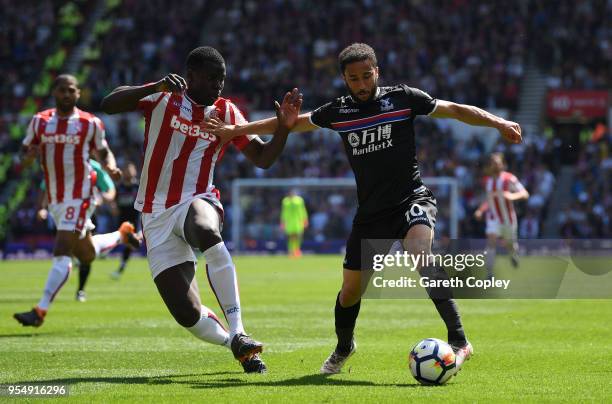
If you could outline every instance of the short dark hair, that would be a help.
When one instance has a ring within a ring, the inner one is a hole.
[[[366,44],[362,43],[353,43],[342,50],[339,55],[338,59],[340,67],[340,71],[344,74],[345,69],[348,64],[359,61],[368,60],[372,61],[373,64],[376,68],[377,64],[377,61],[374,49],[370,46]]]
[[[194,69],[198,69],[203,67],[207,63],[220,64],[225,64],[224,58],[222,56],[215,48],[208,46],[202,46],[194,49],[190,52],[186,60],[186,64],[187,68]]]
[[[55,78],[50,89],[53,90],[61,83],[64,82],[74,82],[78,88],[79,84],[78,80],[74,75],[68,74],[61,74],[56,77]]]

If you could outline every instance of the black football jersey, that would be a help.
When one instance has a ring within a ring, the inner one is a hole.
[[[137,179],[132,182],[127,184],[123,181],[120,181],[117,185],[117,190],[116,203],[120,209],[125,209],[132,208],[138,192],[139,183]]]
[[[357,102],[349,95],[338,98],[312,111],[311,122],[317,126],[334,130],[341,136],[345,150],[356,179],[359,206],[354,222],[363,223],[372,221],[391,213],[407,200],[412,193],[423,186],[418,167],[415,146],[414,120],[417,115],[427,115],[435,110],[436,100],[423,91],[402,85],[378,88],[376,96],[368,102]]]

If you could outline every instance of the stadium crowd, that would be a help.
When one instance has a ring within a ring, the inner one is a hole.
[[[558,213],[557,219],[561,235],[568,238],[610,238],[612,234],[612,180],[612,142],[609,135],[608,140],[589,143],[581,152],[573,180],[571,192],[573,202],[571,206]]]
[[[85,61],[87,72],[80,105],[86,110],[97,111],[101,99],[113,88],[122,83],[143,83],[158,80],[169,72],[180,72],[184,57],[190,49],[204,42],[220,49],[226,58],[227,74],[224,94],[234,99],[247,111],[265,110],[288,89],[297,85],[304,94],[306,111],[345,91],[337,72],[336,56],[345,44],[365,40],[377,50],[383,85],[402,82],[424,90],[436,97],[488,108],[503,108],[515,113],[525,64],[533,54],[548,74],[548,86],[556,88],[611,88],[610,75],[606,73],[612,57],[612,44],[604,20],[612,14],[612,3],[603,0],[581,1],[574,5],[535,0],[518,4],[498,2],[491,4],[461,0],[425,2],[385,2],[340,0],[319,8],[304,0],[263,2],[231,0],[210,12],[206,2],[183,0],[172,2],[123,0],[104,17],[113,22]],[[609,132],[596,142],[588,142],[582,149],[572,192],[576,202],[564,213],[547,211],[560,164],[555,136],[531,136],[519,147],[498,143],[493,150],[505,152],[509,170],[517,175],[531,193],[531,199],[519,206],[521,238],[541,237],[543,224],[550,214],[558,215],[559,234],[586,237],[610,237],[611,192],[609,188],[611,139]],[[56,22],[63,2],[42,1],[29,4],[16,15],[3,13],[0,34],[1,67],[10,79],[0,83],[0,145],[4,153],[17,151],[20,139],[10,135],[10,128],[36,80],[38,57],[60,31]],[[483,236],[484,225],[473,218],[473,212],[483,199],[481,179],[484,175],[488,149],[475,137],[467,141],[455,141],[450,133],[428,120],[420,120],[416,129],[422,176],[450,176],[460,179],[460,235]],[[236,151],[228,152],[217,169],[216,178],[226,210],[226,238],[231,230],[231,180],[238,177],[353,177],[338,136],[322,131],[304,135],[293,135],[278,162],[267,171],[256,169]],[[346,237],[356,198],[348,191],[305,193],[312,221],[305,237],[318,240]],[[281,194],[256,190],[258,204],[242,202],[247,224],[246,237],[280,238],[279,217]],[[107,133],[121,165],[140,161],[140,134],[131,132],[127,118],[122,118],[114,133]],[[37,188],[32,186],[20,208],[11,217],[9,238],[16,239],[43,231],[35,219]],[[440,208],[437,227],[441,235],[449,235],[448,212]],[[448,190],[435,189],[441,207],[447,206]],[[21,167],[16,162],[8,168],[7,179],[19,176]],[[110,210],[98,212],[109,227],[115,226]]]
[[[612,79],[608,68],[612,62],[612,42],[609,23],[612,13],[612,2],[604,0],[584,0],[575,2],[564,2],[542,1],[533,2],[531,14],[531,36],[534,40],[530,44],[539,63],[548,73],[548,87],[553,88],[609,89],[612,83]]]
[[[100,99],[111,89],[123,82],[141,83],[159,79],[166,71],[179,71],[184,55],[200,36],[201,21],[207,21],[202,36],[205,42],[222,50],[228,65],[226,92],[247,100],[251,109],[270,109],[272,101],[294,85],[303,89],[307,107],[315,106],[343,91],[343,84],[337,75],[336,55],[344,44],[367,40],[378,52],[382,75],[387,83],[407,82],[439,97],[482,106],[515,108],[525,55],[526,11],[509,4],[481,5],[471,2],[390,2],[380,3],[364,0],[357,6],[354,1],[341,0],[322,7],[313,7],[311,1],[265,2],[231,0],[209,13],[200,1],[181,1],[171,6],[161,15],[153,5],[127,0],[116,11],[114,26],[102,43],[100,55],[88,82],[92,92],[90,108],[96,108]],[[159,38],[155,37],[159,26],[173,26],[172,31]],[[440,12],[448,17],[440,20]],[[186,8],[190,10],[188,14],[181,11]]]

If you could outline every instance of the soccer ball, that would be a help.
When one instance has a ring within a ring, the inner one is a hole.
[[[439,339],[433,338],[427,338],[416,344],[412,349],[409,355],[409,366],[412,374],[416,380],[425,385],[441,385],[448,381],[454,374],[456,365],[455,360],[456,358],[451,346],[447,343]]]

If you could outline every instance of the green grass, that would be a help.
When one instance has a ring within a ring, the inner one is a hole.
[[[360,348],[341,375],[322,377],[316,373],[334,345],[333,304],[341,279],[339,256],[322,256],[291,260],[281,257],[237,257],[245,326],[250,333],[266,343],[265,358],[270,372],[265,375],[245,375],[227,350],[200,342],[174,322],[159,298],[144,260],[132,260],[123,279],[117,282],[108,278],[117,261],[111,259],[95,262],[88,288],[89,299],[85,304],[73,301],[77,278],[74,273],[52,306],[43,327],[36,329],[20,327],[11,317],[14,312],[27,310],[38,300],[50,262],[0,262],[0,383],[61,383],[70,385],[70,401],[176,402],[292,402],[406,402],[410,401],[509,402],[607,401],[612,397],[612,300],[460,300],[464,324],[477,353],[460,374],[443,387],[420,387],[407,370],[407,356],[412,345],[424,337],[446,338],[443,325],[429,300],[368,300],[363,302],[356,333]],[[202,272],[198,274],[204,304],[220,313]]]

